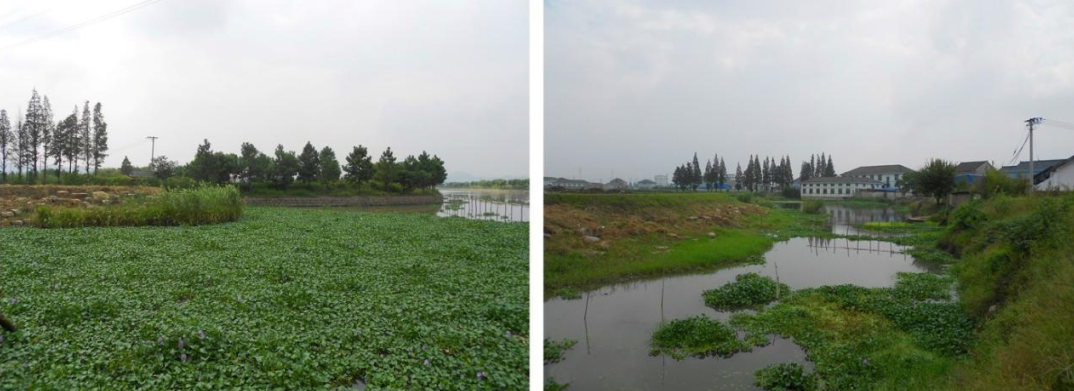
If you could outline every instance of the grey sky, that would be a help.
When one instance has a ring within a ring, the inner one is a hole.
[[[1021,121],[1036,116],[1074,123],[1074,3],[1067,1],[738,1],[556,1],[546,1],[545,175],[573,177],[608,181],[614,169],[615,176],[638,180],[671,171],[698,151],[702,166],[716,152],[725,158],[730,171],[750,154],[791,156],[796,173],[802,160],[822,151],[832,155],[839,173],[861,165],[903,164],[916,169],[932,156],[957,161],[988,160],[1005,165],[1026,135]],[[1074,155],[1074,130],[1044,126],[1037,133],[1037,158],[1060,158]]]
[[[215,149],[237,153],[242,142],[249,141],[268,153],[278,144],[299,152],[308,139],[318,148],[329,144],[341,158],[355,145],[364,144],[378,155],[390,144],[397,157],[426,150],[443,158],[450,173],[466,172],[479,177],[528,176],[528,18],[526,1],[314,1],[166,0],[127,14],[49,39],[11,48],[6,47],[51,31],[85,21],[139,2],[135,0],[82,1],[36,0],[0,4],[0,51],[0,107],[14,114],[25,107],[33,87],[49,97],[59,119],[85,100],[100,101],[109,126],[111,153],[106,165],[117,167],[125,154],[138,165],[148,164],[150,149],[146,136],[158,135],[157,152],[184,163],[193,157],[197,145],[207,137]]]

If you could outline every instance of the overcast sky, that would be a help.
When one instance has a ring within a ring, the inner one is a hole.
[[[183,163],[190,160],[202,139],[208,138],[214,149],[238,153],[241,142],[249,141],[268,153],[278,144],[299,152],[307,140],[317,147],[332,146],[340,160],[354,145],[364,144],[377,155],[390,145],[398,157],[428,151],[445,159],[449,173],[465,172],[480,177],[528,177],[528,21],[526,1],[337,1],[165,0],[103,22],[25,45],[20,42],[136,4],[139,0],[76,1],[70,0],[19,0],[0,3],[0,106],[13,116],[25,108],[33,87],[49,97],[58,120],[84,101],[101,102],[109,127],[111,154],[105,165],[117,167],[126,154],[137,165],[147,165],[151,149],[146,136],[159,136],[155,151]]]
[[[1006,165],[1026,135],[1022,120],[1037,116],[1074,123],[1074,3],[1067,1],[764,1],[643,1],[552,0],[546,2],[545,175],[562,176],[607,181],[614,176],[636,180],[668,173],[698,152],[702,163],[716,152],[725,157],[730,172],[751,153],[777,156],[790,155],[796,171],[810,153],[828,152],[839,173],[861,165],[902,164],[916,169],[932,156],[957,161],[987,160]],[[1037,158],[1062,158],[1074,155],[1074,130],[1044,126],[1036,134]]]

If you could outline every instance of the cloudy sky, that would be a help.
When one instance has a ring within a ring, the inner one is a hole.
[[[916,169],[932,156],[956,161],[987,160],[1006,165],[1026,135],[1022,120],[1038,116],[1074,124],[1074,4],[1068,1],[764,1],[646,1],[546,0],[545,175],[573,177],[607,181],[612,175],[637,180],[671,171],[698,151],[702,161],[718,152],[731,169],[750,154],[790,155],[796,170],[811,153],[828,152],[839,173],[861,165],[902,164]],[[1074,129],[1044,126],[1036,134],[1037,158],[1060,158],[1074,155]]]
[[[238,153],[241,142],[252,141],[259,149],[271,151],[278,143],[299,152],[307,140],[319,148],[329,144],[340,156],[361,143],[378,153],[390,145],[397,156],[428,151],[445,159],[450,173],[467,173],[480,177],[528,176],[528,18],[526,1],[393,1],[163,0],[108,20],[42,40],[28,41],[138,3],[142,0],[17,0],[0,3],[0,106],[15,115],[26,106],[33,87],[49,97],[58,119],[86,100],[102,103],[110,134],[111,155],[106,165],[117,167],[125,155],[138,165],[148,164],[151,146],[145,136],[160,136],[155,151],[183,163],[191,159],[200,140],[208,138],[215,149]]]

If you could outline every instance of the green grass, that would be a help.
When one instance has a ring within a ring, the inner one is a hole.
[[[813,391],[817,389],[816,377],[812,374],[806,374],[803,365],[796,363],[780,363],[763,368],[755,372],[755,384],[765,390],[770,391]]]
[[[40,206],[32,223],[43,228],[101,227],[108,226],[164,226],[209,224],[235,221],[242,216],[244,208],[243,202],[236,188],[232,186],[219,187],[207,186],[184,190],[166,190],[147,197],[130,199],[118,205],[107,205],[88,207],[68,207]]]
[[[544,344],[544,363],[547,364],[562,362],[563,358],[563,353],[573,347],[578,342],[575,340],[565,339],[561,341],[556,341],[545,339]]]
[[[373,389],[528,389],[528,226],[416,215],[372,214],[316,210],[250,207],[239,221],[226,224],[174,227],[121,227],[70,229],[4,229],[0,242],[4,313],[21,328],[15,333],[0,332],[0,389],[297,389],[349,387],[361,378]]]
[[[565,288],[590,288],[616,281],[666,273],[678,273],[764,260],[759,257],[774,245],[774,238],[749,230],[734,229],[724,230],[717,229],[715,239],[704,236],[692,239],[672,241],[662,237],[650,237],[621,242],[602,255],[594,257],[586,255],[578,250],[566,256],[545,256],[545,285],[548,292],[560,291]],[[666,245],[666,249],[659,248]]]
[[[718,288],[704,291],[702,297],[707,305],[721,311],[728,311],[751,308],[758,309],[764,305],[780,298],[785,297],[791,292],[786,284],[778,283],[771,278],[754,273],[745,273],[736,276],[735,281],[726,284]]]

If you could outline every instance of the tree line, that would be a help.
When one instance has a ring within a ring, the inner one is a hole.
[[[239,154],[213,151],[209,140],[198,146],[193,160],[184,166],[179,166],[165,156],[154,157],[150,167],[155,177],[165,181],[172,177],[188,177],[195,181],[220,184],[237,182],[243,187],[249,189],[255,184],[265,184],[275,189],[286,190],[297,182],[309,188],[318,183],[329,189],[348,184],[360,189],[363,184],[375,182],[378,189],[388,192],[410,191],[416,189],[430,189],[445,182],[447,175],[443,160],[424,151],[418,156],[409,155],[399,162],[389,146],[375,163],[365,146],[359,145],[352,148],[341,165],[334,150],[327,146],[318,150],[308,141],[300,153],[286,150],[283,145],[278,145],[271,156],[258,150],[251,142],[242,143]],[[130,176],[134,169],[126,158],[119,171]]]
[[[32,183],[43,182],[48,174],[48,160],[52,158],[56,177],[60,179],[66,161],[67,172],[73,174],[84,168],[85,173],[97,173],[107,156],[108,146],[107,124],[104,119],[101,102],[95,103],[91,114],[89,101],[85,101],[80,114],[76,104],[71,114],[55,122],[54,113],[48,95],[40,95],[34,88],[24,116],[20,113],[15,120],[14,126],[7,110],[0,109],[0,181],[7,182],[9,173],[17,173],[19,180]]]
[[[750,155],[745,171],[738,163],[733,178],[735,190],[760,191],[770,191],[777,187],[785,189],[791,186],[795,179],[790,156],[785,156],[778,159],[766,156],[763,160],[757,155]],[[675,168],[672,177],[673,184],[681,190],[697,190],[703,183],[710,190],[722,190],[729,179],[725,161],[717,155],[707,161],[703,170],[695,152],[693,159]],[[803,180],[816,177],[832,177],[836,176],[831,156],[823,153],[819,155],[812,155],[810,161],[802,163],[799,176]]]

